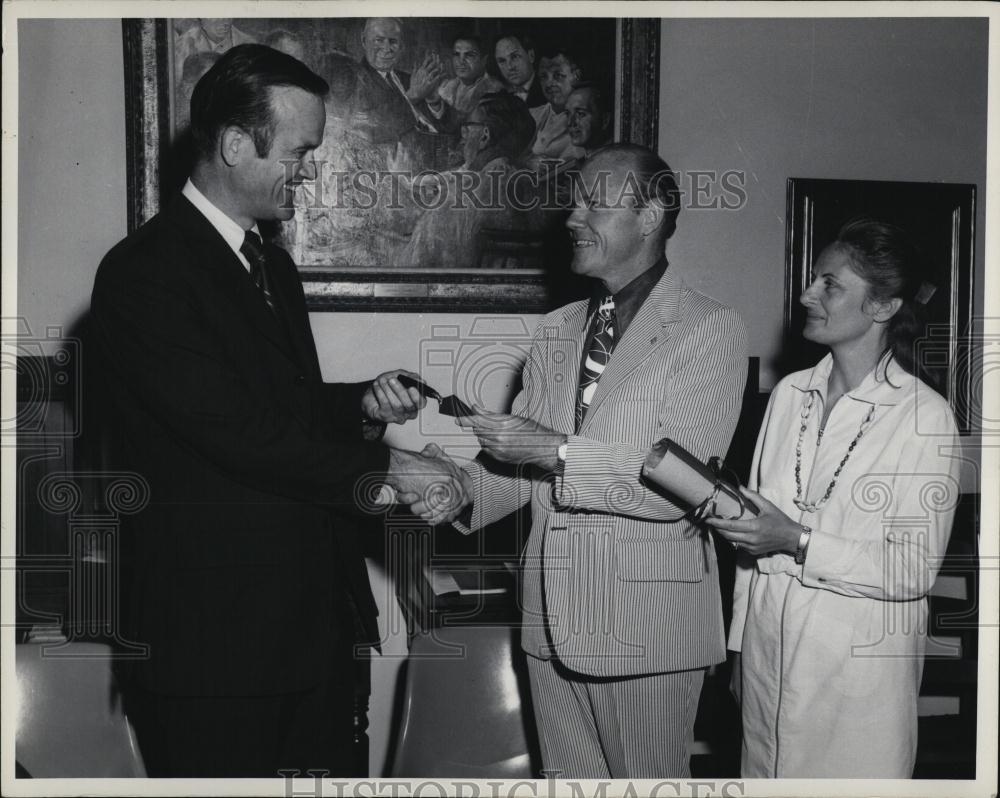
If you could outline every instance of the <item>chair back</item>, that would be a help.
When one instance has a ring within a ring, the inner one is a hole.
[[[519,646],[515,646],[515,632],[508,625],[440,628],[414,637],[405,669],[403,702],[390,773],[394,777],[437,777],[519,779],[532,778],[533,731],[526,669]]]
[[[16,645],[16,726],[15,759],[27,774],[35,778],[70,778],[145,777],[146,773],[133,731],[122,709],[122,699],[112,673],[112,649],[104,644],[72,642],[68,643],[24,643]]]

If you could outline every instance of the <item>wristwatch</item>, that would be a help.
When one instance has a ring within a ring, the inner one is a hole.
[[[564,469],[567,456],[568,446],[568,441],[559,445],[556,452],[557,462],[556,471],[561,474]]]
[[[805,525],[801,525],[803,530],[800,535],[797,547],[794,556],[795,563],[801,565],[805,563],[812,531],[811,527]]]

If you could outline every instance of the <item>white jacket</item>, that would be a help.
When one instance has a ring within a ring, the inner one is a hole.
[[[960,448],[953,416],[946,401],[922,382],[886,359],[832,408],[819,449],[816,441],[833,360],[829,355],[815,367],[788,376],[774,389],[757,443],[750,484],[792,518],[814,529],[804,566],[785,554],[741,559],[737,574],[729,649],[742,650],[744,739],[742,773],[743,777],[911,777],[916,755],[917,703],[926,637],[928,593],[944,556],[959,495]],[[796,507],[795,450],[807,395],[815,397],[802,444],[801,481],[808,501],[819,501],[872,406],[873,419],[842,470],[830,498],[817,512],[803,513]]]

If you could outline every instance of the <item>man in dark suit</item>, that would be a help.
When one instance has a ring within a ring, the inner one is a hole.
[[[399,141],[412,131],[427,134],[443,134],[457,131],[460,121],[458,113],[443,101],[437,93],[437,89],[446,76],[444,67],[436,53],[427,53],[412,74],[395,68],[405,46],[402,20],[395,18],[368,18],[365,23],[362,35],[363,58],[359,66],[361,82],[359,94],[366,99],[366,109],[372,117],[376,143]]]
[[[505,81],[507,90],[524,100],[529,108],[538,108],[546,105],[548,101],[543,91],[535,71],[535,51],[531,40],[522,34],[518,35],[503,35],[497,40],[494,51],[495,59],[501,74]]]
[[[191,127],[198,158],[188,183],[163,211],[111,250],[98,269],[92,299],[93,355],[109,400],[115,466],[138,473],[149,484],[150,504],[123,530],[125,637],[150,649],[126,674],[128,707],[150,776],[278,776],[278,769],[324,769],[332,774],[353,775],[352,726],[356,645],[377,643],[376,610],[351,518],[374,485],[387,484],[411,501],[437,483],[446,490],[464,490],[462,479],[448,460],[387,448],[379,442],[385,423],[411,419],[424,402],[388,371],[369,384],[324,384],[297,271],[286,251],[261,241],[256,222],[292,218],[294,189],[317,175],[313,153],[324,135],[326,82],[294,58],[259,44],[232,47],[198,82],[191,100]]]

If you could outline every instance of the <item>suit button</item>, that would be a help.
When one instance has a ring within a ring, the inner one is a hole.
[[[301,385],[305,383],[306,379],[304,375],[299,374],[295,376],[293,380],[296,385]]]

